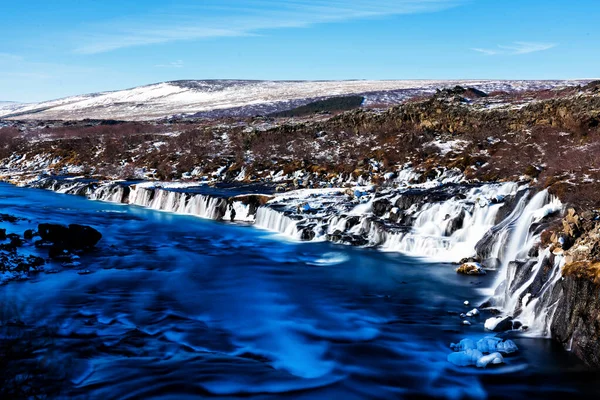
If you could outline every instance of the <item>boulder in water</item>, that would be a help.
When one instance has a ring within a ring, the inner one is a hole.
[[[484,325],[485,329],[490,331],[497,332],[503,332],[508,331],[513,329],[513,322],[512,318],[507,316],[503,317],[498,315],[497,317],[493,317],[486,320]]]
[[[74,224],[68,226],[56,224],[40,224],[38,227],[38,231],[42,241],[53,243],[55,247],[60,247],[69,250],[83,250],[92,248],[97,244],[102,237],[101,233],[89,226]]]
[[[471,275],[484,275],[487,273],[486,272],[480,264],[473,262],[463,263],[458,269],[457,267],[456,272],[460,274]]]

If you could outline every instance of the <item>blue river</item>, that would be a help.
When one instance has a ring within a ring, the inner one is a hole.
[[[585,398],[600,393],[600,376],[587,370],[551,340],[513,336],[521,351],[495,369],[458,368],[447,362],[450,343],[468,337],[476,339],[485,336],[483,325],[486,315],[473,319],[473,326],[462,326],[458,313],[466,312],[484,300],[477,290],[492,284],[495,276],[467,277],[456,274],[453,265],[428,263],[405,256],[324,243],[296,243],[251,226],[221,223],[129,206],[90,201],[83,198],[0,184],[0,212],[30,219],[16,224],[2,223],[1,227],[20,234],[42,222],[87,224],[104,234],[95,251],[81,256],[79,267],[50,263],[45,267],[55,273],[38,273],[29,280],[0,286],[0,298],[6,318],[10,308],[27,326],[52,328],[52,339],[38,357],[44,357],[68,375],[59,394],[60,398],[123,399],[254,398],[335,399],[439,398],[443,399],[532,398]],[[43,251],[27,243],[21,251],[46,256]],[[465,299],[472,303],[470,308],[464,306]]]

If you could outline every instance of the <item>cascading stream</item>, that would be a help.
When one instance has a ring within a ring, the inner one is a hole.
[[[537,258],[533,259],[528,256],[529,251],[539,243],[541,234],[533,232],[532,228],[547,216],[562,209],[562,204],[558,199],[544,190],[534,195],[523,209],[516,207],[517,214],[513,213],[505,221],[495,235],[497,241],[492,252],[492,257],[497,257],[500,261],[500,270],[494,286],[494,294],[491,299],[493,305],[503,310],[508,315],[518,320],[528,328],[528,334],[536,336],[548,336],[556,301],[551,295],[552,290],[560,278],[560,270],[564,264],[563,256],[555,256],[547,249],[541,250]],[[544,267],[548,272],[544,273]]]
[[[47,188],[62,193],[85,195],[91,199],[110,202],[131,204],[158,210],[216,220],[232,220],[254,222],[256,227],[281,233],[295,240],[324,240],[326,235],[342,232],[364,238],[364,242],[381,249],[445,262],[456,261],[477,255],[476,244],[487,235],[492,235],[493,243],[484,258],[498,260],[498,277],[493,287],[493,304],[529,327],[529,333],[547,336],[556,302],[549,294],[560,277],[560,269],[564,262],[562,257],[555,257],[547,251],[542,251],[536,260],[531,260],[523,267],[529,252],[539,240],[539,234],[532,233],[532,227],[548,215],[560,210],[562,206],[559,200],[544,191],[538,193],[529,200],[525,194],[519,197],[508,216],[498,223],[498,214],[509,195],[517,197],[522,190],[517,183],[489,184],[468,189],[465,193],[442,201],[414,204],[406,211],[410,216],[410,230],[402,232],[388,231],[373,219],[373,197],[344,212],[342,208],[319,209],[319,205],[302,197],[297,200],[290,198],[292,207],[277,209],[270,204],[258,208],[255,216],[250,214],[248,205],[218,197],[145,185],[106,184],[95,187],[85,183],[70,181],[53,181]],[[550,274],[536,292],[531,294],[530,289],[540,278],[541,272],[549,266]],[[401,191],[393,200],[403,196]],[[303,207],[310,212],[303,215]],[[313,234],[306,236],[306,229]]]

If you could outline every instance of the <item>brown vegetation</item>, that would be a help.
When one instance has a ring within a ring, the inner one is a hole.
[[[579,279],[585,279],[593,282],[598,285],[600,285],[600,261],[579,261],[566,265],[563,269],[563,276],[569,277],[573,277]]]

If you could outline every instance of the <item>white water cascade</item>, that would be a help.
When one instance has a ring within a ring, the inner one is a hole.
[[[496,242],[492,251],[492,256],[501,260],[501,268],[494,286],[494,294],[491,300],[493,305],[501,309],[508,315],[518,320],[528,328],[528,334],[536,336],[548,336],[557,299],[552,298],[552,292],[561,275],[560,271],[564,263],[564,259],[561,255],[555,256],[547,249],[540,250],[539,254],[534,258],[529,257],[528,253],[539,243],[541,232],[533,232],[532,228],[547,216],[561,210],[562,204],[555,196],[551,196],[546,190],[536,194],[522,210],[517,209],[504,221],[507,221],[496,234]]]
[[[256,215],[250,213],[249,205],[241,201],[145,184],[130,185],[115,183],[100,185],[78,181],[49,179],[38,186],[58,192],[86,196],[91,199],[116,203],[132,204],[153,209],[217,220],[255,221],[257,227],[281,233],[293,239],[325,240],[328,235],[351,237],[352,244],[377,246],[384,251],[391,251],[448,262],[477,255],[484,260],[497,260],[498,275],[491,292],[485,293],[491,297],[492,305],[526,326],[530,335],[547,336],[557,304],[553,289],[561,276],[560,270],[564,264],[563,257],[542,249],[536,257],[529,256],[540,240],[540,229],[533,229],[547,216],[560,210],[563,206],[558,199],[543,190],[528,200],[527,189],[515,183],[489,184],[471,188],[443,201],[416,202],[406,210],[394,208],[382,218],[375,218],[373,214],[374,194],[364,195],[360,203],[349,207],[341,190],[300,193],[296,199],[292,194],[277,205],[271,204],[257,208]],[[410,226],[396,228],[387,221],[391,214],[403,212]],[[499,212],[510,195],[517,199],[507,217],[498,222]],[[393,205],[405,192],[401,191],[388,197]]]
[[[255,226],[267,230],[281,233],[293,239],[301,240],[301,233],[297,226],[298,222],[282,213],[267,207],[260,207],[257,212],[256,217]]]
[[[108,183],[97,186],[95,183],[77,181],[48,179],[40,183],[40,187],[60,193],[85,196],[92,200],[102,201],[121,204],[130,204],[161,211],[200,217],[205,219],[247,222],[253,222],[255,215],[251,214],[249,205],[234,198],[230,199],[190,192],[171,190],[161,187],[156,187],[145,184]]]
[[[502,206],[502,202],[507,196],[516,194],[519,186],[515,183],[485,185],[471,189],[463,198],[454,197],[443,202],[435,203],[426,203],[416,212],[412,228],[408,233],[388,234],[382,246],[382,250],[400,252],[414,256],[425,257],[445,262],[457,262],[464,258],[475,256],[475,244],[495,225],[498,212]]]

